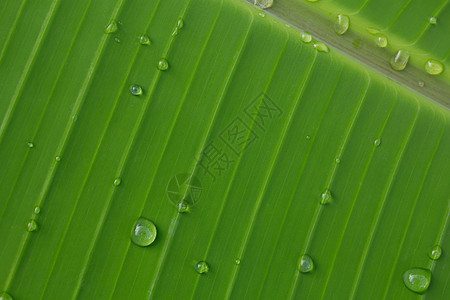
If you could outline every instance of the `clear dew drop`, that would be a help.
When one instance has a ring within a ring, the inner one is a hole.
[[[139,246],[144,247],[148,246],[153,243],[156,238],[157,234],[157,230],[155,224],[149,220],[144,218],[140,218],[134,223],[132,231],[131,238],[131,239],[133,243]]]
[[[27,224],[27,231],[29,232],[33,232],[37,230],[38,228],[38,226],[35,220],[30,220]]]
[[[427,269],[419,268],[414,268],[407,270],[403,275],[403,280],[406,287],[412,291],[416,293],[421,293],[425,292],[428,288],[430,284],[431,278],[431,271]]]
[[[444,68],[442,63],[438,61],[433,59],[429,59],[426,63],[425,65],[425,69],[428,74],[433,75],[437,75],[442,73]]]
[[[41,210],[39,206],[37,206],[34,208],[34,212],[35,214],[39,214]]]
[[[308,43],[312,41],[312,37],[310,33],[307,31],[303,31],[302,33],[301,31],[300,37],[303,42]]]
[[[379,35],[378,33],[375,39],[375,42],[378,47],[384,48],[388,45],[388,41],[386,36],[385,35],[380,33]]]
[[[408,62],[410,55],[408,51],[404,50],[399,50],[396,55],[391,58],[390,62],[391,68],[397,71],[401,71],[404,70]]]
[[[165,59],[160,59],[158,62],[157,67],[159,70],[164,71],[168,69],[169,65],[167,60]]]
[[[328,53],[329,52],[329,48],[328,47],[325,43],[318,41],[316,41],[313,46],[314,46],[314,47],[317,51],[322,52]]]
[[[257,5],[263,9],[270,8],[273,4],[274,1],[272,0],[254,0],[254,4]]]
[[[429,24],[433,24],[431,25],[437,24],[437,20],[436,17],[430,17],[429,22]]]
[[[314,268],[314,263],[311,257],[310,256],[305,254],[306,255],[302,255],[300,259],[298,268],[301,273],[306,273],[311,272]]]
[[[59,162],[60,160],[61,162],[61,157],[60,156],[56,156],[55,159],[55,160]]]
[[[139,43],[142,45],[150,45],[151,43],[150,39],[148,35],[141,35],[139,38]]]
[[[239,258],[235,260],[235,264],[238,265],[240,265],[241,261]]]
[[[186,213],[190,212],[190,208],[189,204],[185,201],[182,201],[178,203],[177,208],[178,212],[181,213]]]
[[[339,35],[343,35],[348,29],[350,24],[350,19],[347,15],[339,14],[335,22],[334,27],[335,32]]]
[[[204,261],[200,261],[195,265],[195,269],[197,273],[202,274],[207,273],[209,270],[209,265]]]
[[[374,142],[374,146],[377,147],[379,147],[381,144],[381,139],[376,139]]]
[[[0,292],[0,300],[13,300],[12,296],[6,292]]]
[[[338,165],[341,161],[340,158],[336,158],[335,161]]]
[[[143,90],[141,86],[135,84],[130,87],[130,91],[132,95],[139,96],[143,94]]]
[[[442,253],[442,250],[440,246],[438,245],[437,245],[433,247],[428,254],[428,256],[431,258],[429,259],[435,260],[439,259]]]
[[[118,26],[116,22],[114,21],[112,21],[112,22],[108,24],[105,30],[105,33],[110,34],[114,33],[118,30]]]
[[[27,145],[27,147],[32,148],[34,147],[34,143],[30,142],[28,142]]]
[[[333,197],[330,191],[327,189],[323,194],[322,192],[320,204],[324,205],[329,203],[332,202],[333,198]]]
[[[113,182],[113,185],[117,187],[118,186],[121,184],[121,178],[119,177],[117,178],[115,178]]]
[[[184,22],[180,17],[177,21],[177,26],[179,29],[183,28],[184,24]]]

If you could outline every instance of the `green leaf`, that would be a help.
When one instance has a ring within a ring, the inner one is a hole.
[[[449,217],[450,115],[447,104],[448,60],[444,60],[444,73],[433,78],[415,62],[416,52],[439,60],[444,50],[423,42],[413,43],[408,49],[413,56],[404,72],[386,71],[387,60],[402,43],[414,42],[419,25],[417,13],[427,14],[422,7],[407,10],[414,1],[320,1],[280,0],[266,11],[240,0],[129,1],[4,0],[0,18],[0,290],[17,299],[393,299],[443,299],[450,291],[448,221]],[[371,34],[357,28],[400,23],[387,29],[395,47],[371,52],[377,45],[364,47]],[[348,14],[364,2],[368,5],[360,14],[350,15],[350,31],[338,36],[333,29],[335,6]],[[300,30],[308,30],[289,19],[307,7],[310,13],[303,22],[317,28],[310,43],[302,41]],[[438,16],[437,31],[424,31],[423,36],[444,41],[441,46],[448,49],[446,17]],[[431,0],[427,10],[447,13],[449,5]],[[349,50],[356,37],[361,40],[361,55]],[[411,88],[418,76],[425,78],[425,89]]]

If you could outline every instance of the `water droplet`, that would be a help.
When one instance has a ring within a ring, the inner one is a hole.
[[[368,31],[366,32],[369,32],[371,34],[376,34],[380,32],[380,30],[374,27],[369,27],[365,29]]]
[[[381,140],[380,139],[376,139],[374,142],[375,147],[379,147],[381,144]]]
[[[27,225],[27,231],[32,232],[37,230],[38,228],[38,226],[35,220],[30,220]]]
[[[312,37],[310,33],[308,31],[305,31],[301,32],[301,33],[300,37],[303,42],[308,43],[312,41]]]
[[[320,52],[325,52],[325,53],[329,52],[329,49],[327,45],[322,42],[316,41],[313,46],[314,46],[315,49]]]
[[[34,143],[30,142],[28,142],[27,145],[29,148],[33,148],[34,147]]]
[[[239,258],[235,260],[235,264],[238,265],[242,262],[241,261]]]
[[[195,265],[195,269],[199,274],[203,274],[208,272],[209,271],[209,267],[207,263],[204,261],[200,261]]]
[[[130,88],[131,95],[132,94],[136,96],[139,96],[143,94],[143,90],[141,86],[137,85],[132,85]]]
[[[122,41],[120,39],[116,37],[115,39],[114,37],[114,41],[117,43],[120,43]]]
[[[183,28],[184,24],[183,20],[180,18],[177,20],[177,26],[179,29]]]
[[[177,209],[179,213],[183,213],[190,212],[190,207],[188,203],[184,201],[182,201],[178,203],[177,208]]]
[[[386,36],[383,34],[378,34],[375,39],[375,42],[378,47],[384,48],[388,45],[388,41]]]
[[[428,74],[435,75],[441,74],[444,68],[441,62],[438,61],[433,59],[430,59],[426,62],[425,69]]]
[[[311,138],[308,134],[306,137],[306,140],[310,140]]]
[[[0,300],[13,300],[12,296],[6,292],[0,292]]]
[[[304,254],[306,255],[302,255],[300,259],[298,268],[300,272],[305,273],[311,272],[314,268],[314,264],[312,258],[308,255]]]
[[[173,32],[172,31],[172,36],[174,36],[178,35],[179,28],[177,27],[176,26]]]
[[[322,192],[320,204],[324,205],[330,203],[333,199],[333,198],[330,191],[327,189],[323,194]]]
[[[393,70],[399,71],[404,70],[408,62],[410,55],[408,51],[404,50],[399,50],[396,55],[391,58],[390,63],[391,66]]]
[[[39,214],[41,209],[39,208],[41,207],[37,206],[34,208],[34,212],[35,214]]]
[[[165,59],[160,59],[158,62],[157,68],[162,71],[167,70],[169,66],[168,61]]]
[[[414,268],[407,270],[403,275],[403,280],[406,287],[412,291],[417,293],[421,293],[425,292],[428,288],[430,284],[431,278],[431,271],[427,269],[419,268]]]
[[[337,16],[337,20],[335,21],[334,28],[335,32],[339,35],[343,35],[348,29],[350,24],[350,20],[348,16],[346,15],[340,14]]]
[[[257,5],[263,9],[268,8],[270,8],[273,4],[273,0],[254,0],[254,4]]]
[[[73,121],[76,122],[78,118],[78,115],[76,114],[72,116]]]
[[[439,259],[442,253],[442,250],[440,246],[439,245],[435,245],[437,246],[434,246],[431,250],[428,255],[432,260],[436,260]]]
[[[114,33],[118,30],[118,26],[116,22],[114,21],[113,21],[109,24],[108,24],[105,30],[105,33],[109,34]]]
[[[430,17],[429,22],[429,23],[433,25],[438,23],[437,22],[437,21],[436,17]]]
[[[259,12],[258,14],[259,16],[264,18],[266,15],[264,12]]]
[[[114,186],[119,186],[121,183],[121,178],[119,177],[115,179],[113,183]]]
[[[142,45],[150,45],[151,43],[150,38],[146,35],[141,35],[139,38],[139,43]]]
[[[418,81],[419,88],[420,87],[424,87],[425,83],[422,81]]]
[[[61,157],[60,156],[56,156],[55,159],[56,161],[60,161],[61,159]]]
[[[153,243],[157,235],[157,231],[156,227],[153,222],[144,218],[139,218],[135,223],[133,226],[132,235],[131,234],[131,239],[133,243],[139,246],[144,247],[148,246]]]
[[[341,161],[340,158],[336,158],[335,160],[338,165]]]

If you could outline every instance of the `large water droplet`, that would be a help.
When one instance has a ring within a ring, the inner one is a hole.
[[[29,148],[33,148],[34,146],[35,145],[31,142],[28,142],[27,145]]]
[[[425,65],[425,69],[428,74],[435,75],[441,74],[444,68],[441,62],[438,61],[433,59],[429,59],[426,63]]]
[[[139,246],[144,247],[148,246],[153,243],[157,235],[157,231],[156,227],[153,222],[144,218],[140,218],[134,223],[133,228],[131,236],[132,242]]]
[[[132,85],[130,88],[131,95],[132,94],[136,96],[139,96],[143,94],[143,90],[141,86],[137,85]]]
[[[13,300],[12,296],[6,292],[0,292],[0,300]]]
[[[267,8],[271,7],[273,4],[273,0],[254,0],[254,4],[259,6],[260,7],[264,9]]]
[[[146,35],[141,35],[139,38],[139,43],[142,45],[150,45],[151,43],[150,38]]]
[[[431,278],[431,271],[427,269],[419,268],[414,268],[407,270],[403,275],[403,280],[406,287],[412,291],[417,293],[421,293],[425,292],[428,288],[430,284]]]
[[[375,42],[378,47],[384,48],[388,45],[388,41],[386,36],[383,34],[377,34],[376,39],[375,37]]]
[[[404,50],[399,50],[395,56],[391,58],[390,63],[391,66],[393,70],[399,71],[404,70],[408,62],[410,55],[408,51]]]
[[[204,261],[200,261],[195,265],[195,269],[199,274],[203,274],[208,272],[209,270],[209,265]]]
[[[429,23],[433,25],[438,23],[437,22],[437,21],[436,17],[430,17],[429,22]]]
[[[442,253],[442,250],[440,246],[439,245],[435,245],[437,246],[434,246],[428,254],[428,255],[432,260],[436,260],[439,259]]]
[[[27,225],[27,231],[32,232],[37,230],[38,228],[38,226],[36,222],[34,221],[36,220],[30,220]]]
[[[114,180],[113,185],[117,187],[118,186],[121,184],[121,178],[119,177],[115,179]]]
[[[333,198],[333,197],[330,191],[327,189],[323,194],[322,192],[320,204],[325,205],[323,204],[327,204],[331,202],[332,202]]]
[[[165,59],[161,59],[158,61],[157,68],[162,71],[163,71],[168,69],[169,65],[167,60]]]
[[[314,268],[314,264],[312,258],[308,255],[304,254],[306,255],[302,255],[300,259],[298,268],[300,272],[305,273],[311,272]]]
[[[348,16],[347,15],[339,14],[337,17],[337,19],[334,25],[334,29],[337,34],[340,35],[344,34],[348,29],[350,24],[350,20]]]
[[[327,52],[325,53],[329,52],[329,49],[327,45],[322,42],[318,41],[316,41],[313,46],[314,46],[315,49],[320,52]]]
[[[307,31],[303,31],[302,33],[301,31],[300,37],[303,42],[307,43],[311,42],[312,38],[311,34]]]
[[[109,34],[114,33],[118,30],[118,26],[116,22],[114,21],[113,21],[109,24],[108,24],[105,30],[105,33]]]
[[[376,139],[374,142],[374,146],[377,147],[379,147],[381,144],[381,139]]]

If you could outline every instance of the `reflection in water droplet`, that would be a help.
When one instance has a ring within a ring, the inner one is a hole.
[[[190,212],[190,207],[188,203],[184,201],[182,201],[178,203],[177,208],[177,209],[179,213],[183,213]]]
[[[27,225],[27,231],[32,232],[37,230],[38,228],[38,226],[36,222],[34,221],[36,220],[30,220]]]
[[[314,264],[312,258],[308,255],[304,254],[306,255],[302,255],[300,259],[298,268],[300,272],[305,273],[311,272],[314,268]]]
[[[395,56],[391,58],[390,64],[393,70],[400,71],[404,69],[405,69],[406,66],[408,62],[410,55],[408,51],[404,50],[399,50]]]
[[[207,263],[204,261],[200,261],[195,265],[195,269],[199,274],[203,274],[208,272],[209,271],[209,267]]]
[[[139,43],[142,45],[150,45],[151,43],[150,38],[146,35],[141,35],[139,38]]]
[[[330,203],[333,199],[333,198],[330,191],[327,189],[323,194],[322,192],[320,204],[322,204],[322,205]]]
[[[148,220],[144,218],[139,218],[135,223],[133,226],[132,234],[131,235],[131,239],[133,243],[139,246],[144,247],[148,246],[153,243],[156,238],[157,234],[157,230],[155,224],[149,220]]]
[[[0,292],[0,300],[13,300],[12,296],[6,292]]]
[[[264,9],[266,8],[270,8],[273,4],[273,0],[254,0],[254,4],[259,6],[260,7]]]
[[[431,17],[430,16],[429,23],[433,25],[437,23],[437,21],[436,17]]]
[[[33,148],[34,146],[35,145],[31,142],[28,142],[27,145],[29,148]]]
[[[314,44],[314,47],[317,51],[322,52],[328,53],[329,51],[329,49],[327,45],[322,42],[318,41],[317,40]]]
[[[168,63],[169,62],[165,59],[160,59],[158,62],[157,68],[162,71],[167,70],[169,66]]]
[[[310,33],[307,31],[303,31],[300,36],[302,41],[306,43],[308,43],[312,41],[312,37]]]
[[[383,34],[378,34],[375,39],[375,42],[378,47],[384,48],[388,45],[388,41],[386,36]]]
[[[430,284],[431,278],[431,271],[427,269],[419,268],[414,268],[407,270],[403,275],[403,280],[406,287],[412,291],[417,293],[421,293],[425,292],[428,288]]]
[[[143,94],[143,90],[141,86],[137,85],[132,85],[130,88],[131,95],[132,94],[136,96],[139,96]]]
[[[376,139],[374,142],[375,147],[379,147],[381,144],[381,140],[380,139]]]
[[[119,186],[121,183],[121,177],[120,179],[119,177],[115,179],[113,183],[114,186]]]
[[[105,30],[105,33],[109,34],[114,33],[118,30],[118,26],[116,22],[114,21],[113,21],[109,24],[108,24]]]
[[[426,62],[425,69],[428,74],[435,75],[441,74],[444,68],[441,62],[438,61],[433,59],[430,59]]]
[[[334,28],[335,32],[339,35],[341,35],[345,33],[348,29],[350,24],[350,20],[348,16],[346,15],[340,14],[337,16],[337,20],[335,21]]]
[[[440,246],[439,245],[435,245],[437,246],[434,246],[431,250],[428,255],[432,260],[436,260],[439,259],[442,253],[442,250]]]

